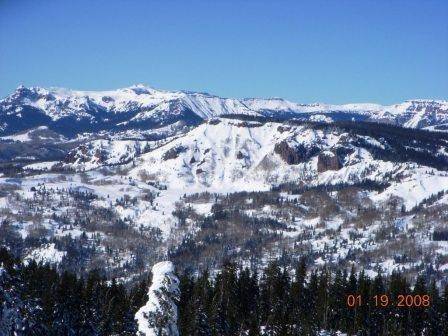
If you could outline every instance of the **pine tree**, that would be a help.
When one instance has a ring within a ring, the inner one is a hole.
[[[371,285],[371,289],[369,297],[372,301],[369,301],[369,320],[368,329],[370,334],[375,335],[382,335],[385,329],[385,316],[387,313],[388,307],[381,307],[381,297],[386,294],[383,278],[379,271]],[[376,301],[372,300],[376,295]]]
[[[178,319],[179,333],[182,335],[193,335],[193,321],[194,317],[195,309],[193,309],[193,292],[194,282],[190,274],[185,271],[179,278],[179,282],[180,298],[178,307],[179,313],[179,321]]]
[[[65,271],[62,275],[55,292],[56,296],[56,307],[54,317],[53,325],[52,327],[56,334],[57,335],[76,335],[76,331],[81,329],[82,321],[82,315],[81,298],[80,293],[82,293],[82,283],[77,280],[76,276]]]
[[[305,335],[312,335],[317,334],[320,329],[319,326],[318,316],[319,312],[318,304],[319,290],[319,276],[315,270],[310,277],[308,289],[306,292],[306,302],[304,318],[299,323],[303,326],[303,330]]]
[[[141,281],[136,286],[132,288],[129,297],[130,295],[130,302],[131,308],[134,313],[142,306],[144,305],[148,298],[147,295],[148,281],[145,279]]]
[[[338,270],[330,286],[329,291],[329,296],[328,325],[330,329],[335,330],[339,330],[343,329],[346,330],[346,318],[345,313],[348,309],[346,306],[345,294],[346,292],[346,274],[344,274]]]
[[[236,268],[233,263],[224,263],[222,272],[216,278],[215,290],[213,295],[212,306],[212,335],[229,336],[235,334],[238,328],[238,319],[237,314],[238,310],[237,303],[238,296],[237,295],[237,289]]]
[[[409,319],[410,319],[409,313],[409,309],[404,309],[395,305],[389,308],[389,313],[386,317],[387,320],[388,330],[391,330],[392,335],[406,335],[410,333]],[[401,273],[397,272],[393,272],[390,278],[389,291],[392,302],[397,303],[399,302],[399,295],[405,295],[410,294],[410,289],[405,277]]]
[[[439,296],[439,292],[437,287],[435,281],[432,281],[430,285],[428,290],[428,294],[430,298],[430,305],[427,309],[427,320],[425,324],[425,329],[427,329],[430,336],[435,336],[439,335],[443,327],[441,322],[442,320],[441,304],[442,304],[441,300]]]
[[[443,331],[444,335],[448,335],[448,283],[445,287],[443,295],[443,299],[441,301],[441,307],[442,321],[442,326],[441,330]]]
[[[134,317],[131,311],[130,304],[125,291],[123,285],[117,284],[113,279],[111,286],[108,288],[104,302],[104,312],[102,315],[102,319],[100,323],[101,327],[101,333],[104,334],[131,335],[135,335],[136,331],[136,325],[134,321]]]
[[[276,263],[270,263],[259,280],[257,273],[252,273],[247,269],[236,270],[235,264],[227,263],[214,280],[207,271],[196,277],[184,274],[179,282],[175,276],[172,263],[161,272],[155,272],[150,289],[146,294],[146,281],[138,282],[128,293],[123,285],[113,281],[109,283],[96,272],[90,272],[86,280],[79,279],[73,274],[66,272],[60,275],[51,267],[30,262],[25,266],[0,248],[0,336],[78,335],[82,336],[133,335],[137,333],[134,314],[139,305],[144,305],[136,314],[141,329],[139,335],[178,336],[176,320],[182,335],[195,336],[262,336],[336,335],[338,330],[351,335],[448,335],[448,285],[441,296],[434,280],[428,285],[424,276],[419,276],[412,290],[405,277],[396,271],[388,278],[379,275],[372,281],[361,272],[357,278],[353,268],[349,276],[344,272],[331,273],[327,270],[314,271],[308,279],[305,264],[301,262],[297,267],[294,279],[290,279],[288,270]],[[432,298],[429,307],[415,306],[410,309],[391,305],[377,309],[371,296],[387,294],[391,302],[398,303],[398,295],[428,295]],[[360,307],[349,309],[344,302],[348,294],[362,295],[363,301]],[[176,303],[180,309],[178,321]],[[178,284],[181,292],[179,297]]]
[[[88,275],[82,295],[83,299],[81,318],[82,329],[81,332],[82,335],[100,335],[101,327],[101,323],[103,315],[103,308],[105,303],[105,299],[107,286],[104,278],[101,277],[98,271],[91,271]]]
[[[317,317],[318,319],[317,324],[319,329],[328,329],[328,324],[329,302],[329,294],[328,292],[330,277],[329,273],[325,267],[321,272],[319,277],[317,303]]]
[[[204,336],[212,335],[211,334],[210,322],[208,309],[211,291],[208,271],[204,271],[202,275],[194,282],[188,274],[181,277],[180,282],[181,297],[180,301],[179,310],[180,317],[179,322],[179,330],[181,335]]]
[[[148,292],[148,300],[145,305],[138,310],[135,316],[138,324],[138,335],[147,336],[179,336],[177,325],[178,319],[178,313],[177,306],[179,299],[179,281],[174,272],[174,265],[168,261],[164,261],[154,265],[152,269],[152,282]]]
[[[55,293],[55,289],[59,281],[59,276],[56,270],[47,265],[38,265],[32,261],[21,269],[21,296],[25,303],[30,308],[27,312],[25,317],[27,321],[33,321],[33,325],[29,329],[40,330],[44,333],[48,333],[52,326],[52,323],[54,319]]]
[[[238,308],[238,315],[240,318],[239,333],[250,329],[250,326],[258,325],[257,319],[254,317],[258,316],[258,282],[257,275],[252,276],[248,268],[243,269],[245,270],[240,270],[238,279],[237,288],[238,293],[237,294],[238,300],[237,304]]]
[[[356,323],[358,307],[356,306],[352,308],[345,308],[346,320],[345,329],[350,334],[354,334],[356,330]],[[352,266],[349,277],[345,292],[344,298],[347,299],[348,295],[358,295],[358,285],[356,277],[355,268]]]
[[[24,320],[22,313],[24,305],[21,299],[20,299],[17,287],[17,283],[5,268],[3,268],[0,263],[0,335],[13,336],[17,334],[17,331],[23,329]]]
[[[296,268],[295,274],[295,278],[291,286],[292,315],[293,322],[292,329],[293,327],[292,333],[295,335],[299,335],[303,333],[303,326],[302,324],[305,318],[306,310],[306,302],[307,298],[306,287],[306,260],[302,257]]]
[[[415,335],[421,335],[425,326],[425,322],[427,321],[427,312],[426,308],[421,306],[417,307],[418,306],[414,306],[410,309],[411,315],[411,326],[412,330]],[[416,281],[412,294],[413,296],[418,295],[422,296],[427,294],[425,283],[425,279],[423,276],[419,276]]]
[[[366,302],[362,302],[362,304],[357,308],[356,325],[355,330],[363,330],[367,331],[369,327],[369,313],[370,315],[369,307]],[[366,277],[364,272],[362,270],[358,277],[358,287],[357,294],[364,298],[364,301],[370,297],[370,280]]]

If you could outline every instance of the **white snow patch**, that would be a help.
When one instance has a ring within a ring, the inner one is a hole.
[[[65,256],[67,252],[56,249],[55,244],[53,243],[49,243],[31,251],[24,259],[24,263],[29,263],[32,259],[38,263],[47,264],[45,263],[53,264],[57,264],[61,262],[63,257]]]

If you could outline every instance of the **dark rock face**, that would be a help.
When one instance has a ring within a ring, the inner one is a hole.
[[[320,150],[316,147],[311,147],[307,148],[303,146],[291,147],[286,141],[282,141],[274,146],[274,152],[280,155],[283,160],[288,164],[293,165],[301,163],[306,161],[317,153]]]
[[[165,161],[170,159],[174,159],[178,157],[179,155],[180,154],[187,151],[187,148],[183,146],[180,146],[172,148],[171,149],[164,153],[162,157]]]
[[[221,121],[218,119],[212,119],[207,122],[211,125],[216,125],[220,123]]]
[[[257,123],[244,121],[235,125],[238,127],[251,128],[263,127],[263,123]]]
[[[274,148],[274,152],[280,155],[285,162],[289,164],[297,164],[301,162],[301,158],[299,154],[292,148],[290,147],[286,141],[283,141],[277,144],[276,144]]]
[[[331,152],[323,152],[318,155],[318,159],[317,168],[319,173],[324,172],[330,170],[338,170],[342,168],[342,165],[338,156],[335,154]]]

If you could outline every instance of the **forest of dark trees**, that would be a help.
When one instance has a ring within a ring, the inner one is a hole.
[[[412,284],[397,272],[388,277],[377,276],[372,280],[363,273],[331,272],[324,268],[308,273],[305,260],[300,260],[293,271],[279,266],[278,262],[272,262],[259,274],[239,267],[232,263],[224,263],[220,271],[213,275],[206,271],[199,275],[186,272],[179,275],[181,295],[178,303],[179,313],[178,324],[180,335],[241,336],[268,335],[272,336],[307,335],[331,335],[339,331],[352,335],[448,335],[448,286],[441,292],[435,283],[419,276]],[[0,249],[0,335],[136,335],[137,326],[133,315],[145,303],[149,281],[145,280],[132,286],[125,286],[113,280],[108,281],[96,271],[90,272],[86,278],[79,278],[67,271],[61,274],[51,267],[32,262],[25,265],[10,255],[6,249]],[[397,307],[398,295],[428,295],[430,299],[427,306]],[[347,306],[347,297],[351,294],[362,297],[362,303],[352,308]],[[376,295],[388,295],[392,304],[383,307],[372,298]]]
[[[306,264],[302,261],[297,266],[293,278],[290,273],[273,262],[260,274],[236,268],[233,264],[225,264],[215,280],[211,281],[207,272],[194,279],[185,275],[181,277],[180,319],[179,324],[181,335],[318,335],[322,330],[326,330],[328,335],[341,331],[350,335],[448,335],[448,287],[440,294],[434,282],[428,282],[421,276],[412,285],[398,272],[386,278],[379,275],[373,279],[366,277],[363,272],[359,274],[342,272],[330,273],[325,268],[307,275]],[[397,307],[398,295],[430,295],[429,307]],[[351,294],[360,295],[363,299],[362,305],[351,309],[347,305],[347,297]],[[387,295],[391,304],[386,307],[381,307],[381,301],[374,301],[374,295]]]

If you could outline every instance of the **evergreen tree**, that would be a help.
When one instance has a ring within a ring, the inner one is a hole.
[[[138,310],[135,316],[138,326],[138,335],[145,336],[179,336],[177,325],[178,319],[178,313],[177,306],[179,298],[179,281],[174,272],[174,265],[168,261],[164,261],[154,265],[152,269],[152,278],[151,285],[148,291],[148,300],[145,305]],[[122,296],[119,293],[118,297]]]
[[[249,330],[251,326],[256,328],[256,326],[258,321],[254,317],[258,316],[258,280],[256,275],[252,276],[248,268],[244,268],[246,269],[240,271],[238,279],[237,288],[238,293],[237,294],[238,298],[237,302],[238,308],[238,313],[237,313],[240,318],[240,325],[238,329],[240,333],[244,331]]]
[[[306,292],[306,305],[304,319],[299,322],[303,325],[304,334],[314,335],[318,333],[320,325],[319,320],[318,322],[319,316],[318,300],[319,294],[319,285],[320,281],[316,270],[310,276],[308,289]]]
[[[234,335],[238,329],[237,316],[238,311],[237,300],[238,299],[237,292],[236,267],[231,263],[224,263],[222,271],[216,278],[215,290],[213,295],[212,306],[212,335],[227,336]]]
[[[331,284],[329,290],[329,296],[328,325],[330,329],[335,330],[339,330],[343,329],[346,330],[346,319],[345,312],[348,311],[346,304],[345,296],[346,290],[346,274],[344,274],[338,270],[335,275],[334,279]]]
[[[290,331],[292,323],[291,317],[292,313],[291,309],[290,284],[289,277],[285,269],[282,271],[276,262],[272,262],[268,266],[265,271],[262,284],[261,283],[263,295],[265,320],[261,322],[267,327],[265,333],[270,336],[279,335],[287,335]]]
[[[83,301],[81,317],[82,321],[82,326],[81,335],[91,335],[96,336],[101,334],[101,323],[103,315],[103,307],[105,303],[105,298],[107,287],[105,280],[100,275],[97,270],[89,272],[82,295]]]
[[[135,335],[136,331],[136,325],[134,321],[134,316],[130,308],[130,303],[127,297],[123,285],[117,284],[114,279],[111,285],[106,292],[104,303],[102,318],[100,322],[101,328],[101,333],[107,335]]]
[[[193,318],[195,310],[193,308],[193,292],[194,282],[189,273],[185,272],[179,277],[179,282],[180,298],[178,307],[179,313],[179,321],[178,319],[179,333],[182,335],[192,335],[194,326],[193,323]]]
[[[155,270],[150,289],[146,292],[147,282],[143,281],[126,290],[124,286],[114,281],[108,282],[96,271],[89,273],[86,280],[77,278],[74,274],[66,272],[60,275],[51,267],[30,262],[25,266],[18,260],[11,257],[7,251],[0,249],[0,336],[56,336],[61,335],[100,336],[137,335],[137,325],[133,315],[138,319],[139,335],[178,336],[177,325],[181,335],[196,336],[258,336],[337,335],[339,331],[351,335],[388,335],[392,336],[413,335],[448,335],[448,285],[441,294],[434,280],[428,284],[424,276],[418,277],[411,291],[405,276],[397,272],[392,273],[390,277],[377,276],[372,280],[361,271],[357,277],[353,268],[350,274],[338,271],[332,273],[328,270],[314,271],[307,277],[306,265],[303,260],[297,265],[294,278],[290,279],[289,270],[272,261],[259,277],[247,269],[236,269],[234,264],[226,263],[219,274],[214,278],[206,271],[199,276],[182,275],[179,282],[175,276],[172,264],[163,262],[163,270]],[[429,306],[416,304],[411,308],[397,306],[399,295],[410,295],[418,304],[419,298],[428,295],[431,299]],[[348,308],[345,301],[348,294],[359,295],[363,298],[360,306]],[[375,307],[374,295],[386,295],[392,303],[384,307]]]
[[[356,330],[356,324],[358,309],[360,309],[356,306],[349,309],[345,309],[346,320],[344,326],[346,327],[342,330],[346,330],[350,334],[354,334]],[[345,295],[344,297],[347,301],[348,295],[357,295],[358,291],[358,285],[355,270],[352,266],[351,270],[347,285],[346,286]]]
[[[442,322],[442,328],[444,335],[448,335],[448,283],[445,287],[443,295],[443,299],[441,301],[441,305],[440,310],[441,308]]]
[[[427,321],[427,311],[426,307],[421,306],[417,307],[418,306],[414,306],[410,309],[411,321],[411,326],[412,332],[416,335],[421,335],[424,329],[425,329],[425,325]],[[425,278],[422,276],[418,276],[416,283],[412,292],[413,296],[419,295],[421,298],[423,295],[427,295],[427,292],[425,284]]]
[[[11,336],[18,334],[18,331],[22,330],[24,325],[24,319],[22,315],[22,312],[24,308],[24,304],[20,298],[18,292],[15,282],[8,272],[0,265],[0,335]]]
[[[368,330],[370,322],[369,319],[370,309],[369,311],[369,306],[366,302],[362,302],[362,303],[357,309],[356,321],[356,325],[355,330]],[[359,295],[363,298],[368,300],[370,296],[370,280],[366,277],[364,272],[362,270],[358,277],[358,288],[356,292]]]
[[[390,312],[386,315],[386,319],[389,332],[393,335],[404,335],[410,333],[409,326],[409,311],[400,307],[396,305],[389,307],[388,312]],[[389,285],[389,293],[391,301],[395,303],[399,302],[399,295],[405,295],[409,293],[409,287],[405,279],[400,272],[393,272],[391,275]]]
[[[137,285],[131,289],[130,296],[130,302],[131,308],[134,313],[141,307],[142,307],[147,300],[148,299],[147,294],[148,282],[145,278],[144,280],[140,281]]]
[[[306,311],[307,307],[306,306],[307,295],[306,290],[307,290],[306,277],[306,262],[304,258],[301,258],[296,268],[295,274],[295,278],[291,286],[292,315],[293,321],[292,331],[293,335],[298,335],[303,334],[303,323],[305,319]]]
[[[328,324],[329,302],[329,295],[328,290],[329,286],[330,276],[326,268],[324,268],[321,272],[319,279],[318,288],[317,305],[316,310],[317,308],[317,317],[318,319],[317,324],[319,329],[328,329]]]
[[[386,292],[384,283],[383,278],[379,271],[371,285],[371,289],[369,297],[369,314],[368,319],[369,321],[368,326],[369,334],[374,335],[383,335],[385,328],[385,317],[387,313],[388,305],[383,307],[381,299],[383,295],[386,295]]]
[[[425,324],[425,329],[428,330],[428,335],[433,336],[438,336],[441,332],[443,327],[441,322],[443,317],[442,314],[441,304],[442,304],[441,300],[439,296],[439,292],[437,287],[435,281],[432,281],[429,287],[428,292],[429,297],[431,298],[430,305],[427,309],[427,320]]]
[[[67,336],[76,335],[77,331],[81,329],[82,323],[82,316],[81,312],[82,310],[81,303],[82,283],[77,280],[76,276],[67,272],[64,272],[61,277],[60,281],[57,286],[55,293],[56,294],[55,311],[53,325],[53,330],[55,331],[55,335]]]

